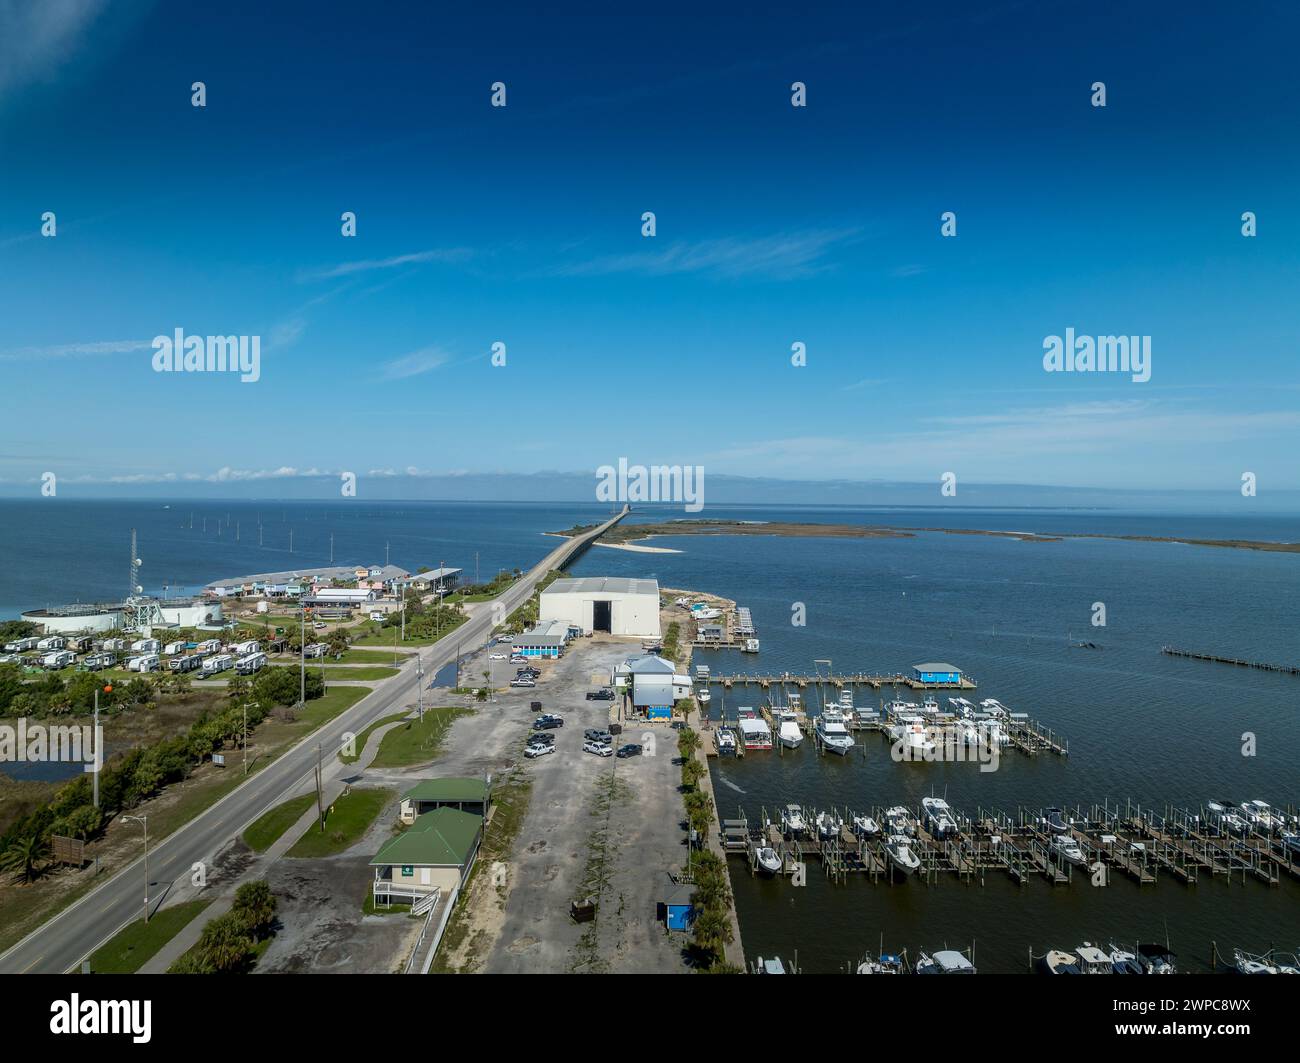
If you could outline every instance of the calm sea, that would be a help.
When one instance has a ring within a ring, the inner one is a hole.
[[[1300,555],[1099,539],[1041,543],[925,532],[903,540],[677,536],[652,540],[682,553],[649,555],[595,547],[573,564],[574,575],[636,575],[733,598],[751,608],[763,647],[759,656],[714,652],[696,658],[719,670],[812,672],[815,659],[832,659],[834,671],[898,672],[927,659],[953,662],[978,681],[977,698],[995,697],[1069,738],[1070,758],[1006,756],[995,773],[980,773],[975,764],[894,764],[883,739],[863,735],[854,756],[819,759],[808,746],[789,755],[761,754],[713,765],[715,791],[724,817],[743,808],[751,819],[793,801],[813,807],[912,804],[935,792],[964,812],[1101,804],[1198,805],[1213,798],[1300,805],[1300,677],[1166,657],[1163,644],[1258,660],[1300,665]],[[408,568],[445,563],[488,578],[500,568],[532,565],[555,544],[541,533],[601,517],[605,506],[464,503],[191,503],[0,502],[0,618],[40,605],[121,598],[128,578],[129,528],[137,528],[146,590],[171,593],[227,576],[328,563],[332,533],[335,564],[385,561]],[[995,872],[980,887],[941,876],[938,884],[829,883],[812,863],[806,887],[752,878],[733,860],[733,880],[747,954],[795,957],[807,971],[834,971],[878,948],[910,951],[972,945],[981,971],[1023,971],[1031,953],[1093,941],[1170,940],[1187,968],[1205,967],[1211,946],[1300,950],[1300,885],[1210,880],[1189,888],[1168,877],[1144,888],[1116,876],[1108,887],[1053,887],[1040,879],[1019,888]],[[1279,540],[1300,539],[1300,524],[1287,518],[1206,517],[1094,511],[709,507],[703,516],[1026,531]],[[728,708],[760,701],[756,690],[728,694]],[[1242,735],[1256,735],[1257,756],[1242,756]],[[1097,601],[1106,607],[1106,627],[1090,624]],[[791,623],[800,603],[807,625]]]

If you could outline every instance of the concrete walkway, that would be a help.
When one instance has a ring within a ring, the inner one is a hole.
[[[224,885],[213,902],[181,930],[140,969],[139,974],[164,974],[171,965],[197,943],[207,923],[229,911],[233,903],[235,892],[242,883],[265,877],[267,872],[317,821],[317,808],[309,809],[264,852],[260,854],[232,881]],[[380,727],[371,732],[357,761],[346,765],[335,754],[325,765],[325,780],[322,787],[323,805],[329,807],[349,785],[346,780],[362,772],[374,760],[385,734],[415,716],[413,711],[405,718]],[[186,897],[187,890],[183,888],[174,892],[173,903],[202,896],[202,890],[192,890],[193,897]],[[299,786],[295,792],[284,796],[286,801],[311,790],[310,786]]]

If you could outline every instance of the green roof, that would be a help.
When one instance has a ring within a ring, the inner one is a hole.
[[[483,822],[482,817],[455,809],[443,807],[421,815],[409,829],[389,840],[369,863],[373,865],[385,865],[466,866],[479,837]]]
[[[422,780],[403,795],[403,799],[431,802],[451,803],[466,802],[483,802],[487,799],[488,789],[486,781],[480,777],[454,777],[448,778]]]

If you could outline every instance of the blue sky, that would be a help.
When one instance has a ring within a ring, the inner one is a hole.
[[[618,461],[697,464],[714,474],[781,478],[985,482],[1237,492],[1243,470],[1256,472],[1261,491],[1299,488],[1297,147],[1293,7],[1248,3],[1209,17],[1177,4],[874,5],[867,13],[700,15],[697,5],[663,5],[660,15],[526,14],[507,6],[478,18],[424,6],[48,4],[0,10],[0,492],[32,494],[43,471],[80,494],[158,483],[257,484],[264,495],[313,473],[358,472],[359,486],[454,473],[582,471]],[[262,336],[261,380],[152,372],[149,341],[174,331]],[[1043,372],[1042,339],[1065,332],[1152,336],[1152,378]],[[807,83],[808,107],[790,107],[791,82]],[[1242,238],[1240,214],[1255,211],[1260,235]],[[959,235],[941,239],[939,217],[955,211]],[[342,211],[357,212],[358,236],[340,236]],[[189,105],[193,81],[206,82],[208,107]],[[1092,82],[1107,83],[1107,107],[1090,106]],[[57,212],[58,236],[39,235],[45,210]],[[507,107],[488,105],[496,80],[507,83]],[[807,344],[808,366],[790,366],[793,342]],[[489,364],[493,342],[507,344],[507,366]],[[655,211],[658,234],[643,239],[640,217]]]

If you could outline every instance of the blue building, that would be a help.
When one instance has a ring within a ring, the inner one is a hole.
[[[924,683],[946,684],[959,685],[963,677],[960,669],[950,664],[941,662],[928,662],[919,664],[913,665],[914,679]]]
[[[545,622],[516,636],[513,641],[512,653],[530,658],[556,659],[561,656],[567,643],[573,636],[573,632],[569,625],[562,621],[554,620]]]

